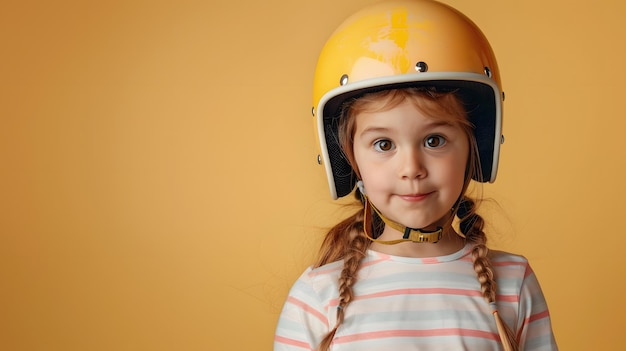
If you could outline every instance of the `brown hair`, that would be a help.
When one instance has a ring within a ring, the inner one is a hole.
[[[367,94],[345,104],[339,124],[338,137],[344,153],[359,178],[359,172],[355,162],[352,147],[355,128],[356,115],[364,111],[384,111],[392,108],[407,100],[413,103],[416,107],[429,116],[449,119],[450,123],[460,125],[464,131],[470,143],[470,149],[464,187],[458,203],[454,210],[460,221],[460,229],[468,242],[473,244],[472,255],[477,278],[481,285],[482,294],[487,303],[494,305],[496,301],[496,283],[492,263],[488,256],[487,239],[483,230],[484,220],[476,211],[478,205],[464,194],[472,178],[480,172],[480,168],[477,145],[473,133],[473,127],[469,120],[462,102],[454,92],[442,92],[427,88],[406,88],[388,90]],[[345,310],[353,298],[353,288],[361,262],[371,242],[365,235],[364,226],[363,205],[357,212],[339,223],[330,229],[321,246],[316,267],[342,259],[344,263],[339,279],[339,298],[336,324],[320,343],[318,350],[323,351],[329,350],[337,330],[343,321]],[[505,351],[517,351],[518,347],[515,335],[509,327],[503,322],[498,313],[494,312],[497,326]],[[379,218],[367,231],[376,237],[383,225]],[[357,189],[357,198],[360,197]]]

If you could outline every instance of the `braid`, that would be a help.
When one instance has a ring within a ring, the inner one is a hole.
[[[519,347],[514,333],[501,318],[496,308],[496,296],[497,286],[491,261],[488,256],[489,249],[486,244],[487,240],[486,236],[483,230],[484,226],[484,221],[480,215],[476,212],[476,208],[474,203],[470,198],[464,197],[459,206],[458,215],[460,219],[460,223],[459,227],[466,238],[467,242],[474,244],[472,255],[474,262],[474,269],[481,286],[481,291],[484,298],[494,309],[494,316],[500,337],[502,343],[505,351],[518,351]]]
[[[332,330],[327,334],[321,342],[319,347],[319,351],[325,351],[329,350],[337,330],[344,320],[345,314],[345,310],[348,305],[352,301],[354,297],[352,288],[357,279],[357,274],[361,261],[365,256],[365,252],[369,245],[369,240],[362,235],[356,235],[352,240],[344,258],[344,264],[343,269],[339,278],[339,300],[337,308],[337,316],[336,324]]]
[[[321,342],[318,349],[320,351],[325,351],[329,350],[337,330],[344,320],[346,307],[351,303],[354,297],[352,288],[357,279],[357,273],[360,267],[361,260],[365,257],[366,251],[369,246],[370,242],[364,235],[363,227],[364,223],[363,209],[341,222],[331,229],[327,235],[322,246],[321,254],[316,266],[320,266],[327,263],[343,259],[343,268],[338,281],[339,285],[339,299],[337,309],[336,324],[332,330],[327,334]]]

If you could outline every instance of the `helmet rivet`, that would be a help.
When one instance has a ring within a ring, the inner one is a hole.
[[[427,72],[428,68],[428,66],[425,62],[421,61],[417,63],[415,66],[415,70],[418,72],[422,72],[420,73]]]
[[[502,92],[502,101],[506,100],[505,99],[505,94],[506,93]]]
[[[312,107],[311,111],[313,118],[315,115],[315,107]]]
[[[317,162],[320,166],[322,163],[321,155],[317,155]]]
[[[349,80],[349,76],[347,74],[343,74],[340,79],[340,85],[342,86],[347,84]]]
[[[501,142],[499,143],[504,144],[505,140],[505,139],[504,135],[501,135]]]
[[[486,75],[490,78],[492,77],[492,73],[489,67],[484,67],[484,71],[485,75]]]

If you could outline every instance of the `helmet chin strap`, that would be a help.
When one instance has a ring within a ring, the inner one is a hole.
[[[360,180],[357,184],[365,202],[364,211],[364,228],[365,236],[372,241],[375,242],[387,245],[392,245],[404,242],[425,243],[437,243],[442,238],[443,228],[439,227],[433,231],[426,231],[419,228],[411,228],[391,220],[384,216],[376,207],[372,205],[364,191],[363,183]],[[398,231],[404,234],[403,235],[402,239],[392,240],[387,241],[375,239],[367,232],[369,227],[371,229],[371,216],[372,208],[382,220],[385,224]]]

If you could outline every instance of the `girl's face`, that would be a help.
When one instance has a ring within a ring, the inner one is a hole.
[[[399,105],[383,111],[376,110],[357,113],[353,142],[353,152],[355,161],[369,199],[386,217],[405,226],[424,229],[433,229],[444,224],[463,189],[469,152],[469,141],[461,126],[448,122],[450,118],[439,119],[427,116],[406,98]]]

